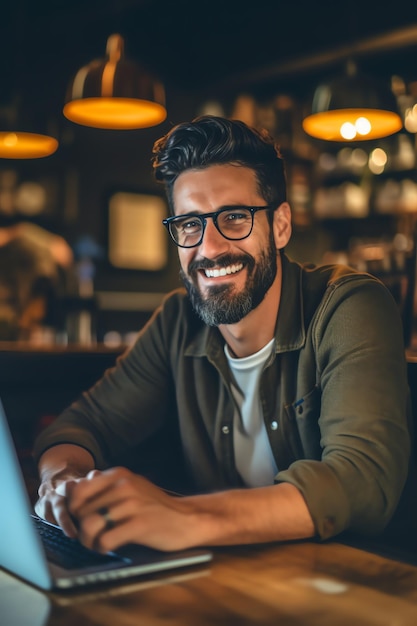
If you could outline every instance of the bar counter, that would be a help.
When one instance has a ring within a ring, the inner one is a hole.
[[[417,567],[412,565],[339,543],[296,542],[292,543],[215,549],[213,562],[209,565],[138,578],[131,582],[96,587],[75,592],[43,593],[0,570],[0,604],[5,626],[114,626],[250,626],[304,625],[309,626],[414,626],[417,622]],[[31,614],[26,622],[25,613]]]

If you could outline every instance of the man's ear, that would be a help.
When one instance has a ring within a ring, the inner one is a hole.
[[[273,215],[273,229],[275,244],[277,249],[282,249],[287,245],[291,237],[292,232],[291,217],[291,210],[290,206],[287,202],[283,202],[275,211]]]

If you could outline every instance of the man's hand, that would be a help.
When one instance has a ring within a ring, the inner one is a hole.
[[[94,461],[91,455],[83,448],[70,444],[61,444],[48,449],[42,456],[39,462],[39,471],[41,482],[38,492],[39,498],[34,508],[38,516],[60,526],[67,535],[74,538],[77,536],[76,522],[71,516],[67,507],[67,492],[72,484],[83,478],[94,466]]]
[[[39,463],[41,483],[35,511],[41,517],[59,525],[68,536],[77,537],[88,547],[106,553],[128,543],[136,543],[166,551],[171,551],[198,546],[245,544],[308,538],[315,534],[314,524],[303,497],[296,487],[288,483],[249,489],[235,489],[200,495],[181,497],[170,495],[144,478],[122,467],[99,471],[94,468],[94,459],[85,448],[70,444],[61,444],[48,449],[42,456]]]
[[[166,551],[178,550],[203,545],[227,545],[299,539],[313,536],[316,531],[303,497],[295,487],[287,483],[252,489],[238,489],[202,495],[181,497],[170,495],[141,476],[121,467],[99,472],[91,472],[83,479],[67,484],[67,510],[77,522],[78,536],[82,543],[89,548],[103,552],[112,551],[127,543],[136,543]]]
[[[187,499],[169,495],[143,477],[135,474],[124,468],[118,467],[101,472],[93,471],[84,478],[67,484],[67,507],[78,528],[78,537],[83,544],[89,548],[104,552],[112,551],[127,543],[136,543],[166,551],[186,548],[193,543],[198,543],[197,539],[193,541],[188,512]]]
[[[69,485],[74,484],[78,479],[72,477],[65,480],[42,482],[38,490],[39,498],[34,508],[37,515],[42,518],[50,522],[60,526],[67,536],[74,538],[77,537],[76,523],[69,513],[67,507],[67,492]]]

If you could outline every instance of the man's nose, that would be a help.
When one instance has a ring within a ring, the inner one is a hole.
[[[206,258],[212,258],[219,255],[230,247],[230,241],[224,238],[216,227],[212,219],[207,219],[203,239],[199,247],[199,253]]]

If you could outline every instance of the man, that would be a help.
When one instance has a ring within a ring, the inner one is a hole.
[[[128,542],[138,542],[167,551],[199,545],[219,545],[333,537],[345,531],[378,536],[394,521],[409,470],[410,438],[407,422],[407,380],[401,324],[394,300],[379,280],[344,267],[303,268],[283,254],[291,235],[291,213],[286,198],[283,162],[271,138],[236,121],[207,116],[177,126],[154,145],[153,165],[157,180],[164,182],[172,216],[163,221],[177,247],[185,289],[171,293],[141,333],[134,347],[38,439],[35,448],[41,479],[36,513],[58,523],[69,536],[78,536],[85,545],[106,552]],[[184,465],[184,496],[180,498],[126,467],[112,467],[117,459],[127,460],[139,445],[138,469],[148,443],[162,435],[164,446],[150,464],[157,467],[169,458],[168,476]]]

